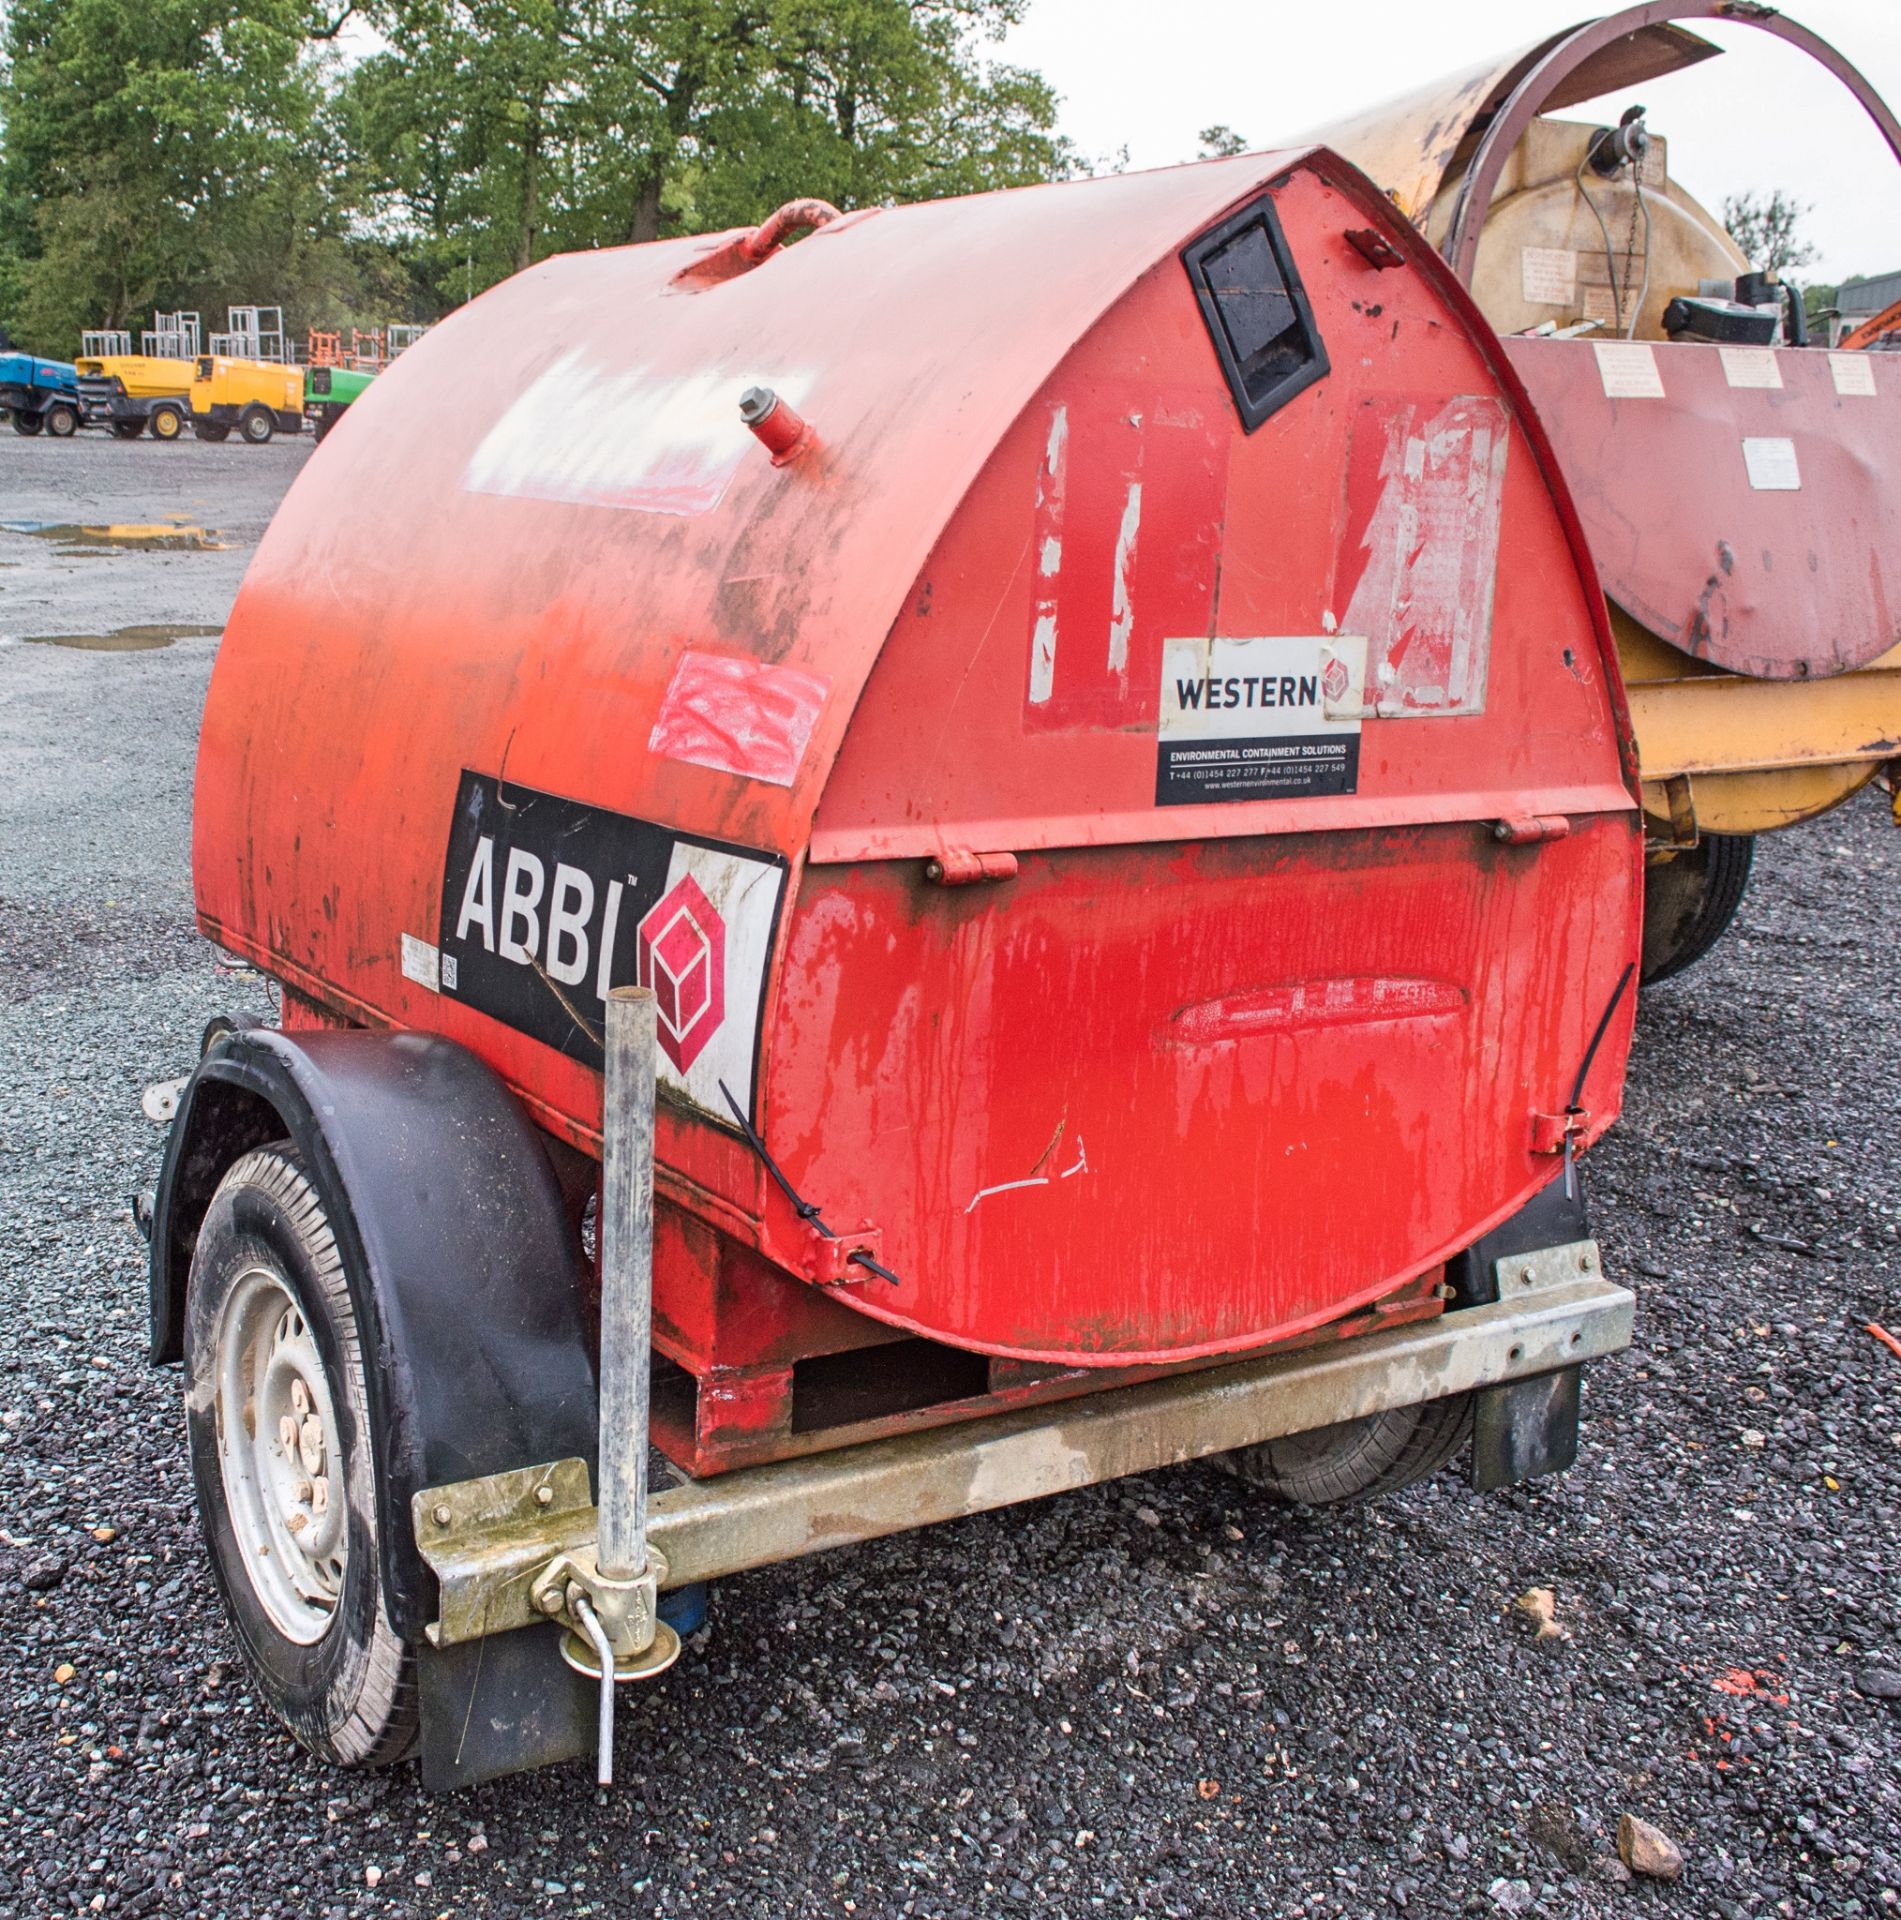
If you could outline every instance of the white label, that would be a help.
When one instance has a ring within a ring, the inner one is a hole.
[[[1521,286],[1523,299],[1530,303],[1547,304],[1569,308],[1576,298],[1577,254],[1572,249],[1527,247],[1521,250]]]
[[[1865,352],[1831,352],[1828,357],[1835,390],[1838,395],[1873,396],[1877,393],[1873,357]]]
[[[1801,487],[1795,444],[1788,438],[1745,438],[1743,442],[1744,457],[1751,487],[1756,490],[1794,491]]]
[[[1256,800],[1355,792],[1367,646],[1364,634],[1230,638],[1199,637],[1164,641],[1158,732],[1157,805]]]
[[[780,867],[717,848],[677,841],[670,857],[666,894],[641,924],[641,982],[655,988],[660,1036],[659,1078],[699,1107],[727,1122],[732,1114],[719,1085],[723,1082],[749,1111],[759,1014],[783,875]],[[709,1002],[699,980],[701,946],[719,940],[724,990]]]
[[[1722,346],[1719,351],[1727,384],[1732,388],[1779,389],[1784,385],[1774,349],[1764,346]]]
[[[403,977],[434,992],[440,992],[440,956],[438,947],[405,932],[401,937],[401,970]]]
[[[1664,387],[1652,347],[1644,342],[1594,342],[1593,347],[1605,396],[1612,398],[1664,398]]]
[[[1585,288],[1580,308],[1581,317],[1609,327],[1616,327],[1619,323],[1617,304],[1609,286],[1596,285]]]

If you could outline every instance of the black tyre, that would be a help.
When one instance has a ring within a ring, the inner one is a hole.
[[[137,419],[114,419],[111,423],[111,430],[115,437],[125,440],[138,439],[144,430],[144,422]]]
[[[1646,868],[1641,980],[1646,986],[1667,979],[1701,959],[1727,929],[1745,893],[1753,859],[1753,836],[1704,835],[1696,846]]]
[[[40,434],[42,428],[41,416],[16,409],[11,416],[15,433],[29,437]]]
[[[81,419],[76,408],[63,404],[56,404],[47,408],[43,417],[46,432],[53,437],[61,438],[72,437],[78,430]]]
[[[314,416],[313,422],[315,441],[320,444],[341,418],[343,408],[332,405],[325,405],[318,408]]]
[[[242,438],[249,444],[265,444],[273,438],[276,431],[276,420],[270,409],[260,406],[253,406],[245,409],[239,419],[239,430]]]
[[[149,418],[149,430],[152,438],[164,441],[173,441],[181,436],[184,424],[182,410],[171,407],[161,407],[153,411]]]
[[[228,439],[230,428],[226,423],[207,420],[202,420],[194,422],[194,434],[202,442],[221,443]]]
[[[219,1587],[255,1684],[300,1742],[325,1760],[348,1767],[400,1760],[414,1744],[418,1716],[414,1654],[392,1627],[384,1602],[375,1493],[380,1442],[369,1411],[363,1353],[343,1259],[322,1203],[293,1149],[285,1143],[249,1152],[228,1170],[212,1199],[193,1255],[186,1312],[187,1427],[198,1505]]]
[[[1250,1486],[1285,1501],[1310,1505],[1336,1504],[1381,1496],[1412,1484],[1445,1466],[1470,1437],[1473,1411],[1472,1396],[1464,1394],[1360,1418],[1221,1455],[1217,1463]]]

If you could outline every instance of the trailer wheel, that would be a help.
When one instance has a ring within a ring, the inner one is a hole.
[[[251,444],[265,444],[273,438],[276,430],[276,421],[270,409],[260,406],[247,407],[240,417],[239,428],[242,439]]]
[[[249,1151],[227,1171],[210,1202],[192,1258],[185,1318],[188,1434],[197,1499],[215,1574],[243,1652],[262,1695],[306,1748],[337,1765],[377,1765],[403,1758],[419,1726],[415,1656],[390,1623],[382,1589],[375,1490],[379,1441],[370,1420],[364,1358],[343,1259],[320,1197],[287,1142]]]
[[[62,404],[56,404],[47,408],[44,415],[45,430],[53,437],[71,437],[77,432],[80,422],[79,414],[75,408]]]
[[[1216,1462],[1252,1488],[1289,1502],[1310,1505],[1338,1504],[1376,1497],[1408,1486],[1445,1466],[1471,1435],[1473,1396],[1462,1394],[1385,1412],[1236,1450]]]
[[[16,409],[11,416],[15,433],[29,437],[39,434],[42,428],[42,422],[40,416]]]
[[[202,442],[222,443],[229,437],[230,428],[226,423],[205,420],[194,422],[194,434]]]
[[[181,410],[171,407],[159,407],[150,415],[148,427],[152,438],[164,441],[172,441],[180,437],[184,424]]]
[[[139,438],[144,429],[144,422],[136,419],[115,419],[110,423],[113,435],[123,440],[130,440]]]
[[[1646,869],[1641,981],[1645,986],[1661,982],[1700,960],[1727,929],[1743,897],[1753,862],[1754,836],[1704,835],[1696,845]]]

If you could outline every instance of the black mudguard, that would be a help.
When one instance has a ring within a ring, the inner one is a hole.
[[[1469,1476],[1476,1490],[1490,1491],[1571,1467],[1578,1451],[1582,1368],[1573,1367],[1477,1392],[1474,1403],[1474,1435]],[[1590,1230],[1581,1172],[1573,1167],[1570,1186],[1561,1172],[1520,1210],[1447,1265],[1447,1281],[1453,1288],[1453,1310],[1495,1302],[1499,1297],[1497,1266],[1503,1260],[1588,1239]]]
[[[218,1179],[244,1151],[288,1137],[319,1192],[339,1241],[369,1356],[368,1393],[383,1452],[378,1497],[383,1576],[393,1625],[424,1662],[424,1771],[431,1785],[452,1786],[589,1747],[591,1698],[559,1660],[553,1631],[525,1629],[489,1647],[492,1680],[527,1662],[534,1674],[506,1676],[515,1687],[546,1685],[548,1714],[526,1736],[519,1759],[491,1731],[474,1770],[462,1747],[481,1663],[435,1653],[422,1637],[436,1610],[436,1586],[414,1545],[410,1499],[424,1488],[555,1459],[596,1456],[597,1390],[578,1235],[544,1142],[522,1106],[487,1066],[460,1045],[429,1034],[248,1029],[219,1036],[185,1088],[168,1144],[152,1222],[151,1347],[155,1361],[181,1359],[184,1297],[197,1234]]]

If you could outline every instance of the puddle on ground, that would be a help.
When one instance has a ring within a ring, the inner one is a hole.
[[[82,651],[125,652],[161,649],[182,638],[215,637],[222,633],[220,626],[192,624],[129,625],[103,634],[22,636],[22,644],[41,644]]]
[[[0,521],[0,530],[62,543],[64,552],[110,548],[133,550],[225,550],[226,544],[217,537],[218,529],[207,529],[179,516],[163,522],[91,525],[20,520]]]

